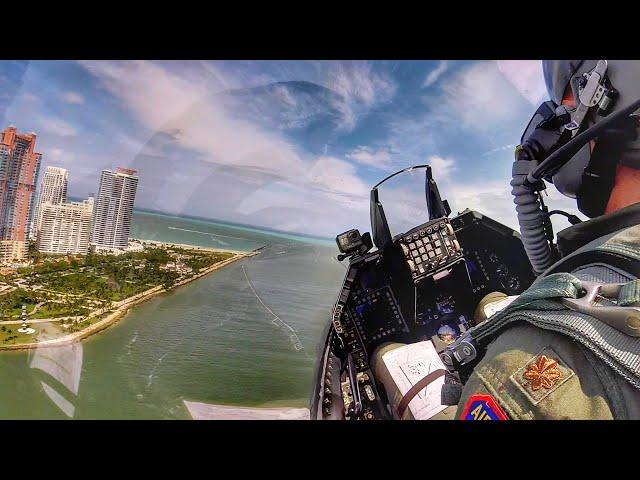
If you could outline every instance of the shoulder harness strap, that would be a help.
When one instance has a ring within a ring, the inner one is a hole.
[[[581,281],[570,273],[556,273],[540,279],[505,309],[468,331],[440,354],[443,362],[450,371],[461,371],[472,368],[480,359],[490,341],[503,329],[515,322],[524,321],[543,329],[555,331],[572,337],[640,390],[640,307],[640,280],[634,280],[625,284],[599,284]]]

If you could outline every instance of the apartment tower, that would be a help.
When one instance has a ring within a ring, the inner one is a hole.
[[[97,249],[127,249],[133,209],[138,182],[135,169],[118,168],[114,171],[108,170],[102,170],[98,191],[95,198],[91,242]]]
[[[57,205],[65,203],[67,197],[68,171],[63,168],[47,166],[45,170],[40,192],[38,199],[37,208],[33,217],[35,227],[32,231],[34,238],[37,232],[37,225],[39,222],[39,213],[43,203],[47,202],[53,205]]]
[[[22,134],[17,132],[16,126],[10,126],[0,133],[0,263],[4,263],[24,260],[27,250],[26,244],[33,218],[36,188],[42,155],[35,152],[36,137],[35,133]]]
[[[94,199],[90,198],[81,202],[62,203],[56,204],[46,201],[39,205],[40,211],[37,228],[38,233],[37,240],[37,249],[41,252],[53,254],[88,254],[94,203]]]

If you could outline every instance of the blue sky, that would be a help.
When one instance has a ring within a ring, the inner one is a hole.
[[[532,112],[546,96],[540,61],[512,61],[88,61],[0,61],[0,126],[16,125],[20,131],[36,131],[38,149],[43,155],[43,164],[68,168],[70,195],[83,196],[96,191],[100,169],[121,166],[139,169],[140,183],[136,206],[178,214],[187,214],[321,236],[331,236],[353,226],[368,230],[368,192],[371,185],[395,170],[416,164],[431,163],[442,194],[456,211],[469,206],[515,228],[516,222],[508,186],[513,150]],[[554,207],[569,208],[573,202],[556,194]]]

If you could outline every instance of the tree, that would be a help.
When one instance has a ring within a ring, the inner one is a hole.
[[[42,255],[38,252],[36,242],[34,241],[29,241],[28,245],[27,254],[28,258],[30,258],[33,262],[35,264],[40,262],[42,258]]]

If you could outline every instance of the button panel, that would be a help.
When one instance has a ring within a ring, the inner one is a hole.
[[[375,341],[382,340],[386,337],[406,330],[406,326],[403,318],[400,312],[397,302],[389,287],[384,287],[374,291],[365,291],[355,288],[353,298],[353,305],[351,311],[351,315],[357,328],[360,337],[366,344]]]
[[[407,233],[398,240],[408,266],[414,279],[418,279],[430,273],[453,260],[462,256],[460,245],[448,218],[442,218],[423,225]]]

